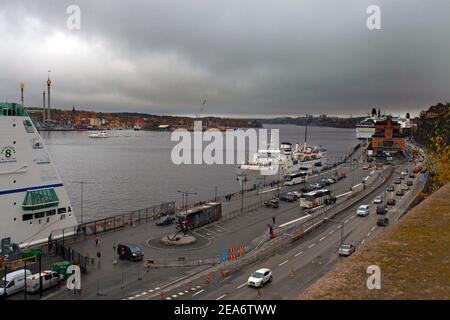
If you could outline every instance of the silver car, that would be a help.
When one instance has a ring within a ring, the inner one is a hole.
[[[339,256],[349,256],[353,253],[355,252],[356,248],[351,244],[347,244],[343,243],[339,248],[338,254],[339,252]]]

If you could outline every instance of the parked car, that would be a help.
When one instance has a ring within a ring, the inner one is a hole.
[[[387,189],[387,192],[393,192],[395,189],[393,185],[391,187],[390,185]]]
[[[40,283],[42,283],[42,290],[50,289],[59,285],[62,280],[64,280],[64,276],[54,271],[48,270],[40,273],[41,274],[37,273],[26,278],[26,289],[27,293],[34,293],[38,292],[40,287]]]
[[[364,165],[362,168],[362,170],[369,170],[370,166],[369,168],[369,165]]]
[[[120,259],[126,259],[132,261],[142,261],[144,257],[144,252],[136,245],[119,244],[117,248],[117,252],[118,254]]]
[[[267,283],[272,281],[272,273],[270,269],[266,268],[261,268],[251,274],[247,282],[248,286],[250,286],[258,288],[263,286]]]
[[[291,191],[292,194],[297,197],[298,200],[301,196],[303,194],[299,191]]]
[[[301,192],[303,193],[307,193],[316,189],[314,188],[310,185],[308,186],[306,186],[300,189]]]
[[[369,215],[369,207],[370,209],[369,205],[362,205],[358,207],[357,212],[357,216],[365,217],[365,216]]]
[[[377,226],[380,226],[385,227],[389,225],[389,219],[385,217],[386,218],[381,218],[377,220]]]
[[[349,256],[353,253],[354,253],[356,249],[354,245],[350,244],[346,244],[345,243],[341,244],[338,251],[340,257],[341,256]]]
[[[156,221],[156,225],[158,226],[162,226],[171,224],[175,221],[175,217],[174,216],[166,215],[164,216],[163,216]]]
[[[395,206],[396,202],[395,198],[391,198],[389,199],[388,199],[386,204],[389,206]]]
[[[279,198],[282,201],[291,202],[295,202],[297,199],[297,197],[290,193],[283,193],[285,194],[281,194]]]
[[[398,179],[394,181],[394,184],[398,184],[396,185],[401,184],[401,180],[399,179]]]
[[[272,200],[269,200],[264,203],[266,207],[273,208],[278,208],[279,206],[279,201],[275,199],[270,199]]]
[[[330,183],[328,184],[333,184],[337,182],[338,181],[333,178],[329,178],[326,180]]]
[[[1,280],[0,285],[0,296],[4,295],[6,290],[6,294],[9,295],[22,291],[25,287],[25,277],[29,276],[31,275],[31,271],[27,269],[22,269],[7,273],[5,279],[5,275]]]
[[[330,185],[330,181],[329,183],[328,179],[323,178],[321,181],[322,186],[329,186]]]
[[[315,183],[313,183],[309,185],[312,190],[309,191],[320,189],[324,186],[321,183],[317,182]]]
[[[408,186],[412,186],[413,185],[413,181],[409,180],[406,182],[407,187]]]
[[[405,184],[404,183],[401,187],[401,190],[406,191],[410,190],[409,189],[409,186]]]
[[[405,178],[406,177],[402,175],[398,178],[401,180],[404,180]]]
[[[386,206],[384,205],[378,205],[376,211],[377,214],[386,214],[388,210]]]
[[[415,174],[414,173],[410,173],[409,176],[409,178],[413,179],[414,177],[415,179]]]
[[[403,196],[404,195],[404,191],[401,189],[399,190],[397,190],[395,194],[397,196]]]
[[[383,196],[379,195],[380,196],[376,196],[373,202],[375,204],[379,204],[383,203]]]

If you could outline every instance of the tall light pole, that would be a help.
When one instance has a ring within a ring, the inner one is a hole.
[[[244,198],[244,182],[248,181],[247,180],[247,175],[241,173],[237,175],[237,180],[240,181],[241,181],[241,212],[243,212]]]
[[[179,190],[176,192],[184,194],[183,195],[185,200],[185,211],[186,217],[184,218],[187,218],[188,208],[188,195],[195,195],[199,194],[195,192],[181,191]],[[187,224],[186,226],[185,233],[187,232]],[[183,225],[180,225],[180,229],[182,226]]]
[[[83,234],[83,224],[84,204],[84,185],[89,184],[93,184],[92,182],[80,181],[75,181],[72,183],[80,184],[80,189],[81,187],[80,194],[80,205],[81,209],[80,214],[80,224],[82,228],[82,236]]]
[[[46,118],[46,102],[45,104],[46,100],[45,102],[46,94],[44,90],[43,92],[43,121],[45,124]]]
[[[24,106],[24,89],[25,85],[24,82],[22,82],[20,83],[21,95],[21,102],[23,108]]]
[[[340,243],[340,247],[343,243],[344,235],[344,222],[342,221],[335,220],[333,219],[325,218],[325,220],[336,224],[340,224],[341,226],[341,230]]]
[[[48,97],[47,95],[48,103],[48,115],[47,120],[50,121],[51,119],[51,112],[50,95],[51,79],[50,81],[49,75],[51,71],[49,69],[48,72],[48,76],[47,85]]]

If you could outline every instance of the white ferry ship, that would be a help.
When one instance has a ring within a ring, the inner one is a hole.
[[[74,232],[77,222],[62,181],[41,138],[32,121],[22,106],[15,103],[0,103],[0,239],[3,246],[9,243],[14,243],[24,247],[46,242],[51,235],[53,239],[59,237],[58,232],[64,229],[73,231],[66,231],[66,236]]]
[[[290,142],[282,142],[279,149],[271,149],[259,150],[253,157],[253,159],[238,166],[236,170],[239,178],[244,179],[244,188],[249,189],[268,184],[272,182],[282,181],[286,175],[302,171],[306,172],[310,175],[322,170],[326,163],[327,150],[322,147],[315,147],[309,146],[305,143],[300,148],[297,143],[294,148]]]

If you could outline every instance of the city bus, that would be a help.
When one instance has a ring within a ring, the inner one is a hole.
[[[221,203],[208,203],[203,205],[189,209],[187,212],[183,211],[176,214],[176,216],[178,219],[179,223],[184,223],[188,229],[194,229],[202,226],[208,224],[212,223],[221,219],[222,217],[222,207]]]
[[[331,191],[326,189],[323,189],[319,190],[315,190],[308,193],[304,194],[304,196],[300,198],[300,206],[301,208],[310,209],[320,206],[325,205],[332,204],[336,202],[336,199],[334,195],[332,195]]]
[[[307,177],[308,173],[305,171],[301,171],[301,172],[289,174],[284,177],[285,182],[284,183],[285,186],[288,186],[306,182]]]

